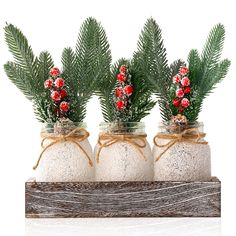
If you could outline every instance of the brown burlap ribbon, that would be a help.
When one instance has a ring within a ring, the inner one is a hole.
[[[116,143],[120,142],[124,142],[128,143],[134,147],[140,154],[142,158],[146,161],[147,159],[143,153],[141,149],[142,148],[146,147],[146,139],[147,135],[145,134],[110,134],[106,133],[100,135],[98,140],[99,148],[97,152],[96,157],[97,163],[99,163],[99,159],[102,149],[110,146]]]
[[[40,155],[36,164],[33,168],[34,170],[37,168],[42,157],[44,152],[50,147],[58,143],[62,142],[69,141],[77,145],[77,146],[84,154],[88,160],[90,166],[94,166],[93,165],[92,161],[87,153],[84,149],[80,144],[80,143],[88,138],[89,134],[84,128],[76,128],[69,133],[65,135],[58,135],[46,133],[41,133],[41,137],[43,138],[41,144],[41,146],[43,149]],[[49,145],[44,146],[45,141],[51,141]]]
[[[188,128],[190,129],[185,129],[183,132],[179,133],[172,133],[168,134],[164,133],[159,133],[155,136],[153,140],[155,145],[158,147],[163,148],[165,148],[165,150],[159,154],[155,160],[156,161],[158,161],[166,151],[178,142],[184,142],[194,144],[207,144],[209,143],[205,141],[201,141],[201,139],[205,137],[207,135],[205,133],[199,132],[200,131],[196,128]],[[171,140],[165,144],[158,144],[158,140],[160,139],[164,139]]]

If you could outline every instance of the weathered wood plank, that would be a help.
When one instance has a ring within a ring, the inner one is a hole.
[[[80,217],[219,217],[221,212],[221,184],[217,177],[208,182],[89,182],[60,183],[38,182],[30,181],[26,182],[26,187],[25,192],[26,196],[26,217],[31,218]]]

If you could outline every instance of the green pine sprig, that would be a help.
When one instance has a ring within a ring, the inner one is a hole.
[[[191,87],[193,92],[191,95],[191,106],[186,110],[185,115],[189,121],[193,122],[197,120],[200,113],[202,109],[204,99],[211,93],[212,93],[217,84],[222,81],[225,77],[229,69],[230,61],[227,59],[220,60],[223,48],[224,41],[225,37],[225,30],[223,24],[216,24],[212,29],[209,34],[205,44],[202,51],[201,56],[196,49],[191,50],[188,57],[189,73],[189,77],[191,81]]]
[[[172,70],[168,65],[166,50],[164,46],[162,37],[162,33],[160,28],[154,19],[150,18],[147,21],[140,35],[138,43],[138,48],[134,55],[134,59],[140,70],[144,72],[147,83],[152,91],[156,96],[158,98],[158,102],[163,120],[170,120],[172,114],[171,109],[169,103],[170,99],[169,95],[169,91],[171,84],[170,77],[172,73],[176,68],[179,64],[177,63],[172,65]]]
[[[14,62],[7,62],[4,66],[5,71],[9,79],[15,84],[17,88],[21,90],[26,97],[33,102],[34,112],[37,119],[41,122],[47,122],[51,116],[50,107],[51,102],[47,96],[43,86],[44,82],[48,77],[50,68],[53,67],[53,62],[51,57],[48,52],[44,52],[40,53],[39,58],[34,55],[32,49],[23,33],[16,27],[11,24],[7,24],[5,28],[5,39],[8,46],[9,50],[12,54],[14,58]]]

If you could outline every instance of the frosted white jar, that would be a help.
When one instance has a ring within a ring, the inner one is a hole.
[[[43,129],[41,134],[44,140],[42,148],[41,156],[39,157],[37,165],[35,166],[36,174],[35,172],[36,181],[41,182],[66,182],[89,181],[94,181],[94,176],[95,174],[93,158],[92,148],[87,138],[89,134],[85,129],[85,124],[76,124],[74,123],[68,127],[61,127],[57,125],[53,124],[47,124]]]
[[[210,147],[204,139],[205,135],[203,132],[203,123],[194,123],[184,127],[183,126],[175,127],[168,124],[161,124],[159,127],[159,131],[158,135],[154,139],[154,145],[152,150],[154,159],[154,181],[208,181],[211,177],[211,156]]]
[[[95,148],[96,166],[96,173],[95,175],[96,181],[153,181],[153,160],[150,146],[146,139],[146,135],[144,131],[144,124],[140,122],[128,122],[126,123],[104,123],[100,124],[100,133],[98,143]]]

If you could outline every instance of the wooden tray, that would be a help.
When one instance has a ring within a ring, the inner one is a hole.
[[[30,179],[25,185],[25,213],[27,218],[66,218],[89,217],[220,217],[221,213],[221,182],[214,176],[210,181],[206,182],[55,182],[36,182]]]

